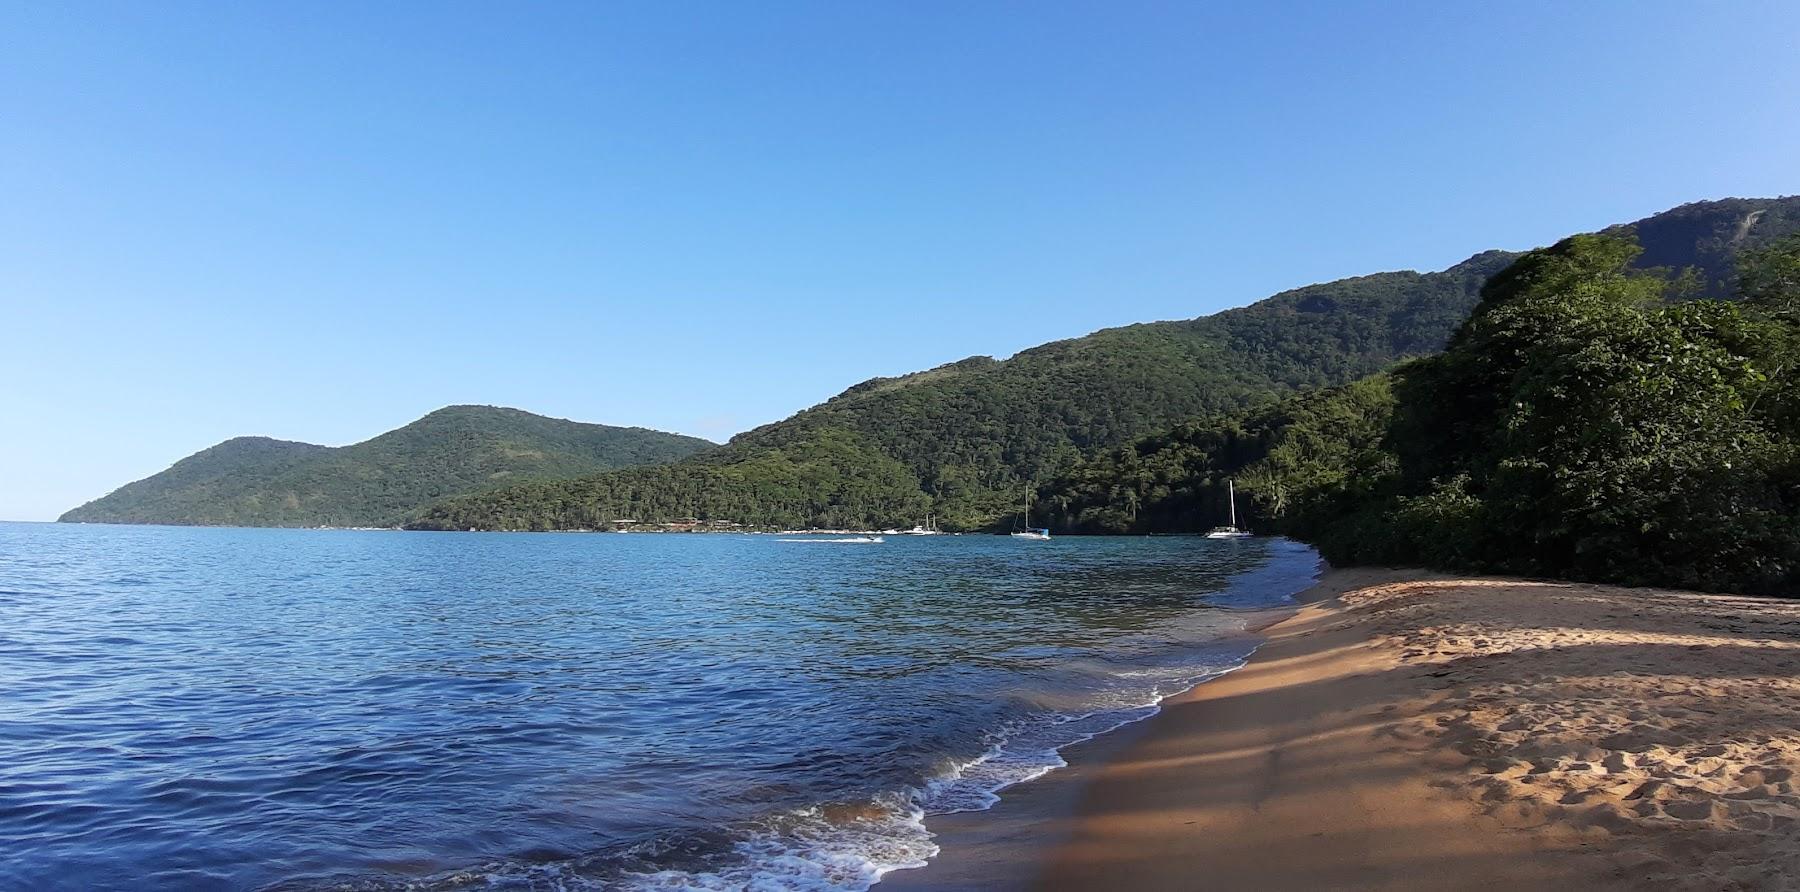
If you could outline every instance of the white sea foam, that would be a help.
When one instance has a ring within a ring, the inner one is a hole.
[[[488,875],[489,885],[559,892],[596,889],[621,889],[636,892],[865,892],[890,871],[925,867],[940,850],[926,824],[929,816],[992,809],[1005,790],[1067,766],[1063,750],[1159,713],[1164,699],[1244,666],[1257,647],[1246,638],[1240,646],[1203,648],[1198,662],[1185,665],[1092,665],[1079,671],[1087,680],[1080,694],[1061,695],[1067,702],[1045,706],[988,734],[986,749],[971,758],[947,760],[922,788],[887,793],[859,808],[806,808],[775,815],[746,826],[729,828],[734,839],[727,854],[707,858],[704,866],[618,874],[597,881],[547,864],[529,868],[530,877]],[[1296,592],[1316,575],[1316,564],[1279,571],[1263,568],[1260,584]],[[1177,632],[1174,639],[1219,644],[1223,616],[1196,614],[1194,621],[1205,626]],[[1142,644],[1150,648],[1169,643],[1169,630],[1146,634]],[[839,542],[856,540],[807,538],[781,541]],[[1134,650],[1136,636],[1124,636],[1119,643]]]
[[[704,865],[642,872],[603,871],[597,876],[579,863],[492,865],[437,878],[445,889],[492,888],[538,892],[589,892],[596,889],[656,892],[865,892],[890,871],[925,867],[940,850],[926,824],[930,815],[988,810],[998,803],[1006,789],[1041,777],[1067,765],[1062,750],[1160,713],[1163,699],[1241,667],[1256,648],[1247,641],[1242,649],[1212,650],[1205,661],[1193,665],[1114,667],[1100,674],[1104,680],[1084,698],[1093,709],[1077,712],[1039,711],[1012,721],[989,735],[987,749],[970,759],[948,760],[922,788],[886,793],[858,807],[795,809],[729,829],[730,851],[706,857]],[[651,861],[661,860],[653,844],[636,855]]]
[[[1226,664],[1181,669],[1151,668],[1121,672],[1117,677],[1149,682],[1144,686],[1122,686],[1093,711],[1077,713],[1042,713],[1017,720],[990,736],[990,744],[984,752],[970,760],[950,762],[928,783],[925,804],[929,815],[986,810],[1000,801],[1000,794],[1009,787],[1034,780],[1069,764],[1062,755],[1064,749],[1158,714],[1162,699],[1242,666],[1247,654]]]
[[[887,793],[859,807],[830,809],[811,807],[781,813],[730,831],[736,839],[728,853],[708,858],[705,866],[616,874],[598,880],[566,865],[513,866],[486,871],[479,879],[465,872],[463,877],[492,887],[573,892],[601,889],[667,892],[863,892],[891,871],[923,867],[940,851],[925,823],[929,815],[985,810],[998,803],[1005,789],[1040,777],[1066,765],[1063,749],[1159,713],[1162,698],[1240,667],[1248,652],[1197,666],[1135,668],[1112,673],[1119,685],[1099,699],[1105,707],[1084,713],[1042,712],[1019,719],[990,735],[990,746],[973,758],[949,761],[924,787]]]
[[[892,870],[923,867],[939,851],[924,823],[924,813],[915,790],[882,796],[852,817],[833,820],[820,809],[810,808],[787,813],[751,830],[733,847],[739,863],[704,871],[670,870],[625,875],[620,888],[632,890],[670,890],[772,892],[854,892],[867,889]]]
[[[636,890],[747,890],[754,892],[819,892],[867,889],[892,870],[924,867],[939,850],[926,826],[927,815],[986,810],[996,805],[1007,788],[1036,779],[1067,765],[1061,750],[1157,714],[1166,696],[1241,667],[1247,654],[1228,663],[1196,667],[1128,670],[1118,677],[1150,684],[1121,689],[1109,708],[1078,714],[1044,713],[1020,719],[991,735],[989,748],[975,758],[948,762],[923,790],[898,793],[879,801],[874,809],[851,820],[830,821],[818,808],[797,812],[750,833],[735,849],[744,861],[727,869],[705,872],[671,871],[633,875],[625,888]]]

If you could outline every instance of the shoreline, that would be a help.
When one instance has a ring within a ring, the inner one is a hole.
[[[1068,767],[1010,791],[992,810],[930,819],[941,852],[927,867],[884,876],[882,889],[1185,890],[1201,887],[1276,889],[1538,889],[1560,884],[1583,889],[1783,889],[1800,868],[1800,791],[1800,681],[1789,677],[1800,652],[1800,602],[1568,583],[1457,577],[1418,570],[1331,569],[1297,598],[1298,611],[1260,627],[1264,642],[1243,667],[1164,700],[1159,714],[1065,750]]]
[[[893,869],[883,875],[875,888],[883,890],[943,890],[980,889],[986,892],[1029,889],[1036,870],[1033,861],[1043,859],[1066,834],[1082,794],[1099,773],[1143,738],[1155,733],[1155,726],[1173,704],[1254,664],[1267,643],[1266,632],[1294,618],[1303,609],[1336,596],[1343,572],[1320,562],[1319,576],[1284,605],[1241,610],[1254,618],[1232,637],[1257,641],[1243,663],[1158,700],[1155,713],[1058,749],[1064,764],[1025,782],[1009,785],[994,804],[985,809],[929,815],[927,827],[939,849],[925,866]]]

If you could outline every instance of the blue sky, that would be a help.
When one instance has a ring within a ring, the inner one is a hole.
[[[1137,321],[1198,316],[1311,282],[1396,268],[1441,269],[1485,247],[1524,248],[1696,199],[1800,192],[1800,6],[1792,3],[1298,3],[830,3],[0,3],[0,519],[45,519],[229,436],[254,433],[337,445],[366,438],[448,403],[494,403],[585,421],[653,426],[718,439],[794,412],[857,382]]]

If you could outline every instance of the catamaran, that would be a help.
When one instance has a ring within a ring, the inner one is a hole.
[[[1230,521],[1228,525],[1214,528],[1206,534],[1206,538],[1213,539],[1235,539],[1252,537],[1252,533],[1238,528],[1235,507],[1235,489],[1234,480],[1228,479],[1228,499],[1230,515]]]
[[[1028,491],[1025,500],[1022,528],[1014,531],[1010,535],[1014,538],[1037,540],[1050,540],[1050,531],[1046,528],[1032,528],[1029,524],[1029,515],[1030,495]]]

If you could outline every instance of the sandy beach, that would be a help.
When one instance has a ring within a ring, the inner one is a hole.
[[[992,812],[934,820],[945,853],[929,868],[889,875],[882,888],[1099,890],[1292,889],[1800,889],[1800,798],[1793,781],[1800,757],[1800,603],[1591,585],[1450,577],[1411,571],[1355,570],[1329,572],[1306,597],[1313,603],[1265,631],[1269,639],[1246,667],[1166,702],[1160,716],[1068,752],[1071,768],[1012,792]]]

